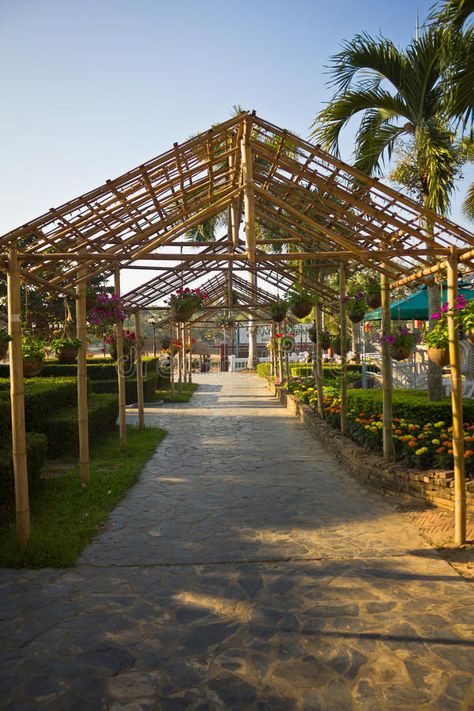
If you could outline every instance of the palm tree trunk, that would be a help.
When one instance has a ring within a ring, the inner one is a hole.
[[[442,379],[442,368],[429,360],[428,365],[427,383],[428,385],[428,400],[433,401],[440,400],[444,397]],[[441,297],[439,285],[434,281],[429,283],[427,288],[428,294],[428,305],[429,327],[430,329],[434,326],[431,318],[433,314],[439,312],[441,308]]]

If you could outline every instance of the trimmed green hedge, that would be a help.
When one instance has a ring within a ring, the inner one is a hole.
[[[26,438],[27,462],[29,486],[30,490],[34,488],[38,483],[43,465],[46,457],[47,447],[47,438],[44,434],[38,433],[27,433]],[[3,443],[0,449],[0,502],[5,503],[12,499],[14,494],[14,481],[11,440],[7,439]]]
[[[55,458],[65,455],[78,454],[78,432],[77,409],[73,405],[56,414],[51,414],[44,422],[43,429],[48,441],[48,456]],[[88,400],[89,422],[89,430],[94,439],[99,439],[104,434],[115,427],[118,414],[118,397],[114,394],[91,394]]]
[[[445,398],[440,401],[428,401],[426,391],[409,390],[399,391],[393,392],[393,417],[400,418],[413,422],[423,423],[444,421],[449,426],[452,422],[451,398]],[[381,390],[348,390],[348,401],[349,407],[356,409],[367,414],[377,414],[382,412],[382,402],[383,394]],[[463,402],[464,422],[474,422],[474,400],[465,400]]]
[[[311,377],[313,374],[313,364],[290,364],[290,372],[292,377]],[[323,370],[324,378],[327,378],[331,376],[338,377],[341,368],[340,364],[323,364]],[[261,377],[271,377],[271,363],[261,363],[257,364],[257,374]],[[350,364],[348,367],[348,373],[359,374],[362,372],[362,366],[359,364]]]
[[[261,377],[266,378],[271,377],[271,366],[272,366],[271,362],[267,362],[263,363],[258,363],[256,367],[257,375]]]
[[[118,379],[116,375],[114,379],[98,380],[92,382],[92,389],[94,393],[118,393]],[[153,401],[158,379],[156,373],[152,372],[146,375],[143,379],[143,389],[145,402]],[[126,404],[137,403],[137,387],[135,377],[125,378],[126,398]]]
[[[111,380],[117,377],[116,363],[111,359],[89,359],[87,362],[87,372],[89,380]],[[46,360],[40,375],[33,380],[55,377],[76,377],[77,373],[77,368],[76,364],[61,364],[55,360]],[[160,359],[153,357],[143,357],[147,374],[153,373],[157,374],[157,365]],[[4,377],[8,383],[9,371],[9,366],[6,364],[0,366],[0,384]],[[2,385],[0,385],[0,390],[2,389]]]
[[[32,378],[25,381],[25,408],[26,430],[32,432],[44,432],[44,423],[51,413],[58,412],[66,406],[74,405],[77,401],[77,387],[75,378],[58,378],[52,379]],[[11,430],[10,392],[2,388],[0,392],[0,437],[8,435]]]

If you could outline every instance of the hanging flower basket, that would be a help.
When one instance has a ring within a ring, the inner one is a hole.
[[[365,315],[365,308],[357,309],[349,310],[347,313],[348,317],[351,321],[353,323],[358,323],[362,321]]]
[[[42,371],[44,363],[43,359],[40,357],[30,357],[26,358],[23,358],[23,376],[26,378],[31,378],[37,376]]]
[[[0,360],[2,360],[6,357],[8,350],[8,341],[0,341]]]
[[[272,304],[270,308],[271,310],[271,316],[273,321],[277,323],[281,323],[285,318],[288,310],[288,306],[286,302],[282,301],[283,302],[277,302]]]
[[[331,337],[328,331],[322,331],[319,335],[319,341],[322,349],[327,350],[331,345]],[[308,336],[310,340],[314,343],[316,343],[316,329],[312,325],[308,331]]]
[[[381,292],[377,292],[379,293],[373,293],[367,294],[366,301],[369,307],[373,309],[375,309],[380,308],[381,304]]]
[[[333,348],[335,354],[339,356],[341,356],[342,352],[341,345],[341,340],[340,336],[335,337],[337,338],[332,339],[331,343],[331,347]],[[346,352],[350,349],[350,341],[351,340],[347,339]]]
[[[474,345],[474,331],[467,331],[465,335],[467,341],[472,345]]]
[[[427,353],[430,360],[438,366],[443,367],[449,364],[449,348],[428,348]]]
[[[91,329],[96,336],[100,337],[109,333],[116,323],[125,320],[126,314],[123,308],[119,297],[114,294],[103,293],[96,296],[96,305],[88,312],[88,321]]]
[[[57,356],[60,364],[74,364],[77,358],[79,347],[69,346],[55,352]]]
[[[197,307],[192,304],[180,304],[182,305],[172,306],[171,309],[171,320],[176,322],[183,323],[189,321],[195,312]]]
[[[199,307],[205,298],[205,294],[202,293],[200,289],[192,289],[187,288],[178,290],[175,294],[172,294],[169,300],[170,312],[171,320],[180,323],[188,322],[192,316]]]
[[[299,319],[304,318],[310,314],[313,307],[313,303],[309,299],[303,298],[302,299],[293,303],[290,308],[292,313]]]
[[[391,345],[389,348],[390,354],[392,358],[398,361],[402,361],[408,358],[413,354],[414,350],[413,346]]]

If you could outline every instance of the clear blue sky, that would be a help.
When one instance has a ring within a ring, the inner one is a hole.
[[[242,0],[231,2],[220,0],[0,0],[1,151],[0,186],[1,197],[0,234],[112,178],[215,123],[228,118],[235,103],[252,110],[272,122],[307,138],[311,120],[330,95],[326,85],[325,65],[342,41],[359,32],[382,33],[404,46],[414,34],[417,6],[422,20],[433,0],[399,0],[387,3],[376,0]],[[350,139],[348,135],[342,157],[350,159]],[[456,208],[452,218],[461,219]]]

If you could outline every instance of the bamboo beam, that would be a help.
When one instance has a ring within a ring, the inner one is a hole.
[[[255,244],[256,240],[255,229],[255,210],[254,187],[252,157],[252,153],[250,141],[251,135],[251,123],[248,119],[244,125],[244,132],[241,143],[241,158],[242,178],[244,195],[245,234],[248,259],[250,263],[255,262]]]
[[[136,347],[136,372],[137,394],[138,418],[138,423],[139,429],[144,429],[145,425],[144,412],[143,372],[142,350],[141,333],[140,310],[136,309],[134,313],[135,323]]]
[[[451,395],[452,403],[453,441],[455,512],[455,545],[461,545],[466,542],[466,499],[464,459],[463,410],[461,364],[458,325],[454,317],[455,312],[456,300],[458,293],[458,261],[456,247],[451,247],[448,260],[447,277],[448,303],[449,309],[447,313],[448,321],[450,368],[451,372]]]
[[[16,529],[18,542],[22,550],[26,548],[30,535],[30,519],[26,441],[23,365],[22,358],[21,304],[20,297],[20,276],[19,265],[15,247],[10,247],[9,252],[9,257],[7,277],[8,303],[8,326],[11,339],[9,345],[10,367],[10,393],[11,403],[12,449],[15,495]]]
[[[88,414],[88,391],[87,368],[87,329],[86,296],[87,282],[85,278],[84,267],[78,267],[78,284],[76,288],[76,321],[77,337],[81,342],[77,357],[77,397],[79,444],[79,460],[80,482],[83,487],[89,485],[90,474],[89,469],[89,437]]]
[[[123,322],[119,319],[116,320],[116,340],[117,362],[118,389],[119,399],[119,437],[120,449],[125,450],[127,443],[126,416],[126,402],[125,379],[125,367],[123,351]],[[114,288],[115,294],[119,299],[121,295],[120,274],[120,269],[116,268],[114,274]]]
[[[386,276],[382,273],[381,277],[382,341],[383,407],[383,456],[385,460],[389,460],[393,458],[394,450],[392,426],[393,418],[393,408],[392,404],[393,392],[393,373],[392,360],[388,343],[385,337],[391,330],[390,284]]]
[[[340,429],[342,434],[347,434],[347,332],[346,305],[344,299],[346,295],[346,270],[345,265],[341,263],[339,269],[340,312],[339,314],[340,322],[340,339],[341,361],[341,372],[340,395],[341,401],[340,424]]]

